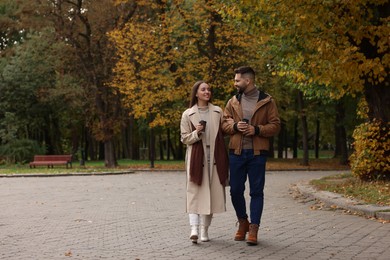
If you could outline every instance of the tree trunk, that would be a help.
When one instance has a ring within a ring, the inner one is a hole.
[[[161,134],[158,135],[159,139],[159,146],[160,160],[164,160],[164,142],[163,142]]]
[[[155,143],[154,128],[150,128],[150,135],[149,148],[149,152],[150,168],[154,168],[155,156]]]
[[[168,146],[170,150],[172,153],[172,157],[175,159],[177,159],[174,145],[172,143],[171,138],[168,139],[169,144]]]
[[[175,137],[176,142],[177,146],[176,144],[177,157],[174,157],[178,160],[184,160],[184,146],[182,142],[180,140],[180,133],[179,135],[176,139]]]
[[[114,142],[112,138],[111,139],[104,141],[104,156],[105,166],[110,168],[118,166],[117,165],[116,157],[115,155]]]
[[[369,120],[372,121],[376,119],[386,123],[389,122],[390,112],[390,88],[388,84],[390,77],[388,76],[386,81],[379,85],[373,86],[369,84],[366,84],[365,89],[365,98],[367,102],[369,110],[368,113]]]
[[[368,113],[368,117],[370,121],[377,119],[385,123],[389,122],[390,112],[390,89],[389,84],[390,80],[390,76],[388,72],[388,66],[386,75],[382,82],[378,83],[374,85],[369,79],[370,75],[365,78],[365,87],[364,92],[366,101],[367,101],[369,110]],[[373,42],[367,39],[368,38],[363,38],[359,46],[367,59],[385,59],[385,55],[388,55],[388,52],[384,52],[380,51],[378,43]],[[373,23],[383,24],[387,22],[389,18],[390,2],[388,1],[381,6],[377,6],[372,10],[374,15],[373,19]]]
[[[85,142],[84,146],[85,156],[85,160],[88,160],[89,157],[91,160],[95,160],[96,158],[96,153],[94,148],[94,144],[90,134],[89,132],[89,128],[87,126],[84,130]]]
[[[315,145],[315,158],[318,159],[319,157],[319,147],[320,131],[320,122],[318,118],[316,121],[316,128]]]
[[[272,137],[269,139],[270,143],[270,147],[268,156],[269,158],[273,158],[275,157],[274,152],[274,137]]]
[[[348,162],[348,157],[347,142],[345,124],[345,116],[344,99],[342,99],[337,102],[336,103],[336,109],[335,126],[335,144],[336,144],[334,157],[340,159],[340,164],[345,166]]]
[[[122,142],[123,158],[130,158],[130,147],[131,147],[129,143],[130,143],[129,136],[129,124],[127,119],[124,125],[121,129]]]
[[[46,126],[47,126],[44,131],[45,131],[45,142],[47,149],[47,153],[50,154],[63,154],[63,151],[61,146],[59,142],[60,142],[61,138],[60,134],[61,132],[59,129],[59,123],[57,118],[54,117],[57,115],[49,114],[46,119]]]
[[[294,123],[294,129],[293,146],[293,158],[297,158],[298,156],[298,119],[296,119]]]
[[[98,150],[99,148],[98,155],[98,160],[105,160],[105,147],[104,142],[98,142]]]
[[[129,121],[128,129],[129,133],[129,145],[130,155],[130,159],[135,160],[139,160],[140,158],[140,139],[138,130],[136,127],[136,122],[133,116],[130,116]]]
[[[81,147],[80,146],[81,141],[82,137],[80,134],[79,127],[78,129],[77,125],[73,125],[72,128],[73,136],[72,134],[71,140],[72,145],[71,154],[73,155],[72,159],[79,160],[80,160],[80,165],[81,163],[82,158],[79,158],[78,155],[79,155],[78,153]]]
[[[112,139],[108,140],[107,139],[104,143],[104,154],[105,154],[104,158],[105,163],[105,167],[112,168],[116,167],[117,165],[116,161],[114,144]]]
[[[307,166],[309,165],[309,161],[308,144],[308,130],[306,112],[304,105],[303,92],[299,90],[298,97],[298,105],[300,113],[300,117],[302,126],[302,146],[303,152],[302,165]]]
[[[167,131],[167,138],[166,142],[167,152],[167,159],[169,162],[170,158],[170,151],[171,147],[170,136],[170,129],[168,126]]]
[[[46,154],[51,155],[55,153],[54,150],[54,148],[51,142],[50,134],[50,130],[49,132],[48,127],[45,127],[44,132],[44,137],[46,149]]]
[[[285,148],[285,131],[286,125],[285,120],[282,119],[281,122],[281,129],[278,135],[278,158],[283,158],[283,152]]]

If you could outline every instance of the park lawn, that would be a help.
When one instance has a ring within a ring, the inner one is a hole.
[[[322,190],[342,194],[346,197],[362,201],[366,203],[379,205],[384,206],[390,206],[390,182],[382,181],[374,181],[368,182],[362,181],[355,177],[350,173],[343,174],[338,174],[321,178],[317,180],[313,180],[309,183],[319,190]]]
[[[35,168],[29,168],[28,164],[0,165],[0,174],[38,174],[72,173],[79,172],[101,172],[114,171],[112,172],[127,170],[131,169],[136,170],[185,170],[185,165],[184,161],[162,160],[155,160],[153,169],[149,160],[134,160],[124,159],[118,161],[118,166],[115,168],[106,168],[103,161],[86,161],[82,167],[79,162],[73,162],[72,168],[67,168],[64,166],[54,166],[54,168],[48,168],[45,166],[38,166]],[[301,159],[278,159],[270,158],[267,163],[267,170],[349,170],[349,166],[345,165],[340,165],[336,159],[310,159],[308,167],[301,164]]]
[[[339,159],[327,158],[313,159],[309,159],[309,166],[302,165],[302,159],[280,159],[270,158],[267,162],[267,170],[314,170],[312,171],[319,170],[344,170],[349,171],[350,169],[349,165],[342,165],[339,163]]]
[[[0,165],[0,174],[48,174],[81,173],[106,172],[118,172],[126,170],[137,169],[150,169],[150,162],[146,160],[129,160],[125,159],[118,161],[118,166],[114,168],[108,168],[104,166],[104,161],[86,161],[83,166],[78,162],[73,162],[72,168],[68,168],[64,165],[58,165],[51,168],[46,167],[48,166],[38,166],[35,168],[30,168],[28,164]],[[176,169],[180,170],[184,169],[184,162],[180,161],[156,161],[154,169]]]

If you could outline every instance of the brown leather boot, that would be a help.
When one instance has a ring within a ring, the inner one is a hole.
[[[246,233],[249,231],[249,223],[247,219],[245,219],[239,218],[238,220],[239,226],[237,231],[235,235],[235,241],[241,241],[245,240]]]
[[[250,245],[258,245],[257,238],[258,233],[259,225],[255,224],[250,224],[249,227],[249,232],[247,240],[247,244]]]

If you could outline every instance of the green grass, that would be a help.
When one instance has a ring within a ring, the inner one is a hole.
[[[14,165],[6,164],[0,165],[0,174],[22,174],[20,173],[41,174],[69,173],[80,172],[97,172],[118,171],[130,169],[150,169],[151,165],[149,160],[138,160],[122,159],[118,161],[118,167],[109,169],[104,166],[104,161],[86,161],[84,166],[80,166],[78,161],[73,162],[72,168],[67,169],[65,166],[54,166],[54,168],[47,168],[45,165],[30,169],[28,163],[24,164],[12,164]],[[267,170],[300,170],[349,170],[349,167],[338,163],[338,159],[310,159],[310,166],[305,166],[301,165],[301,159],[285,159],[269,158],[267,165]],[[154,163],[154,169],[159,170],[184,170],[185,164],[183,160],[156,160]]]
[[[310,183],[320,190],[323,190],[338,193],[350,198],[354,198],[365,202],[371,204],[383,205],[390,206],[390,182],[379,181],[365,182],[358,179],[352,176],[352,174],[343,174],[339,175],[328,176],[317,180],[310,181],[312,182]]]
[[[46,174],[57,174],[69,173],[82,172],[80,173],[89,172],[103,172],[112,171],[110,172],[121,171],[131,169],[135,169],[150,168],[150,161],[146,160],[134,160],[125,159],[121,160],[118,160],[118,167],[114,168],[106,168],[104,165],[104,161],[87,161],[84,166],[80,166],[80,162],[73,162],[72,167],[67,169],[66,166],[62,165],[54,166],[54,168],[48,168],[45,166],[38,166],[35,168],[30,168],[28,164],[0,165],[0,174]],[[154,168],[159,169],[184,169],[184,161],[155,161]]]

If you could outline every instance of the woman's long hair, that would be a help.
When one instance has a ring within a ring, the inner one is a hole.
[[[192,88],[191,95],[190,103],[189,104],[189,108],[190,108],[196,104],[197,104],[198,98],[196,96],[198,90],[200,85],[204,83],[208,84],[208,83],[202,80],[200,80],[196,82],[195,83]],[[212,95],[210,95],[210,99],[209,102],[211,102]]]

